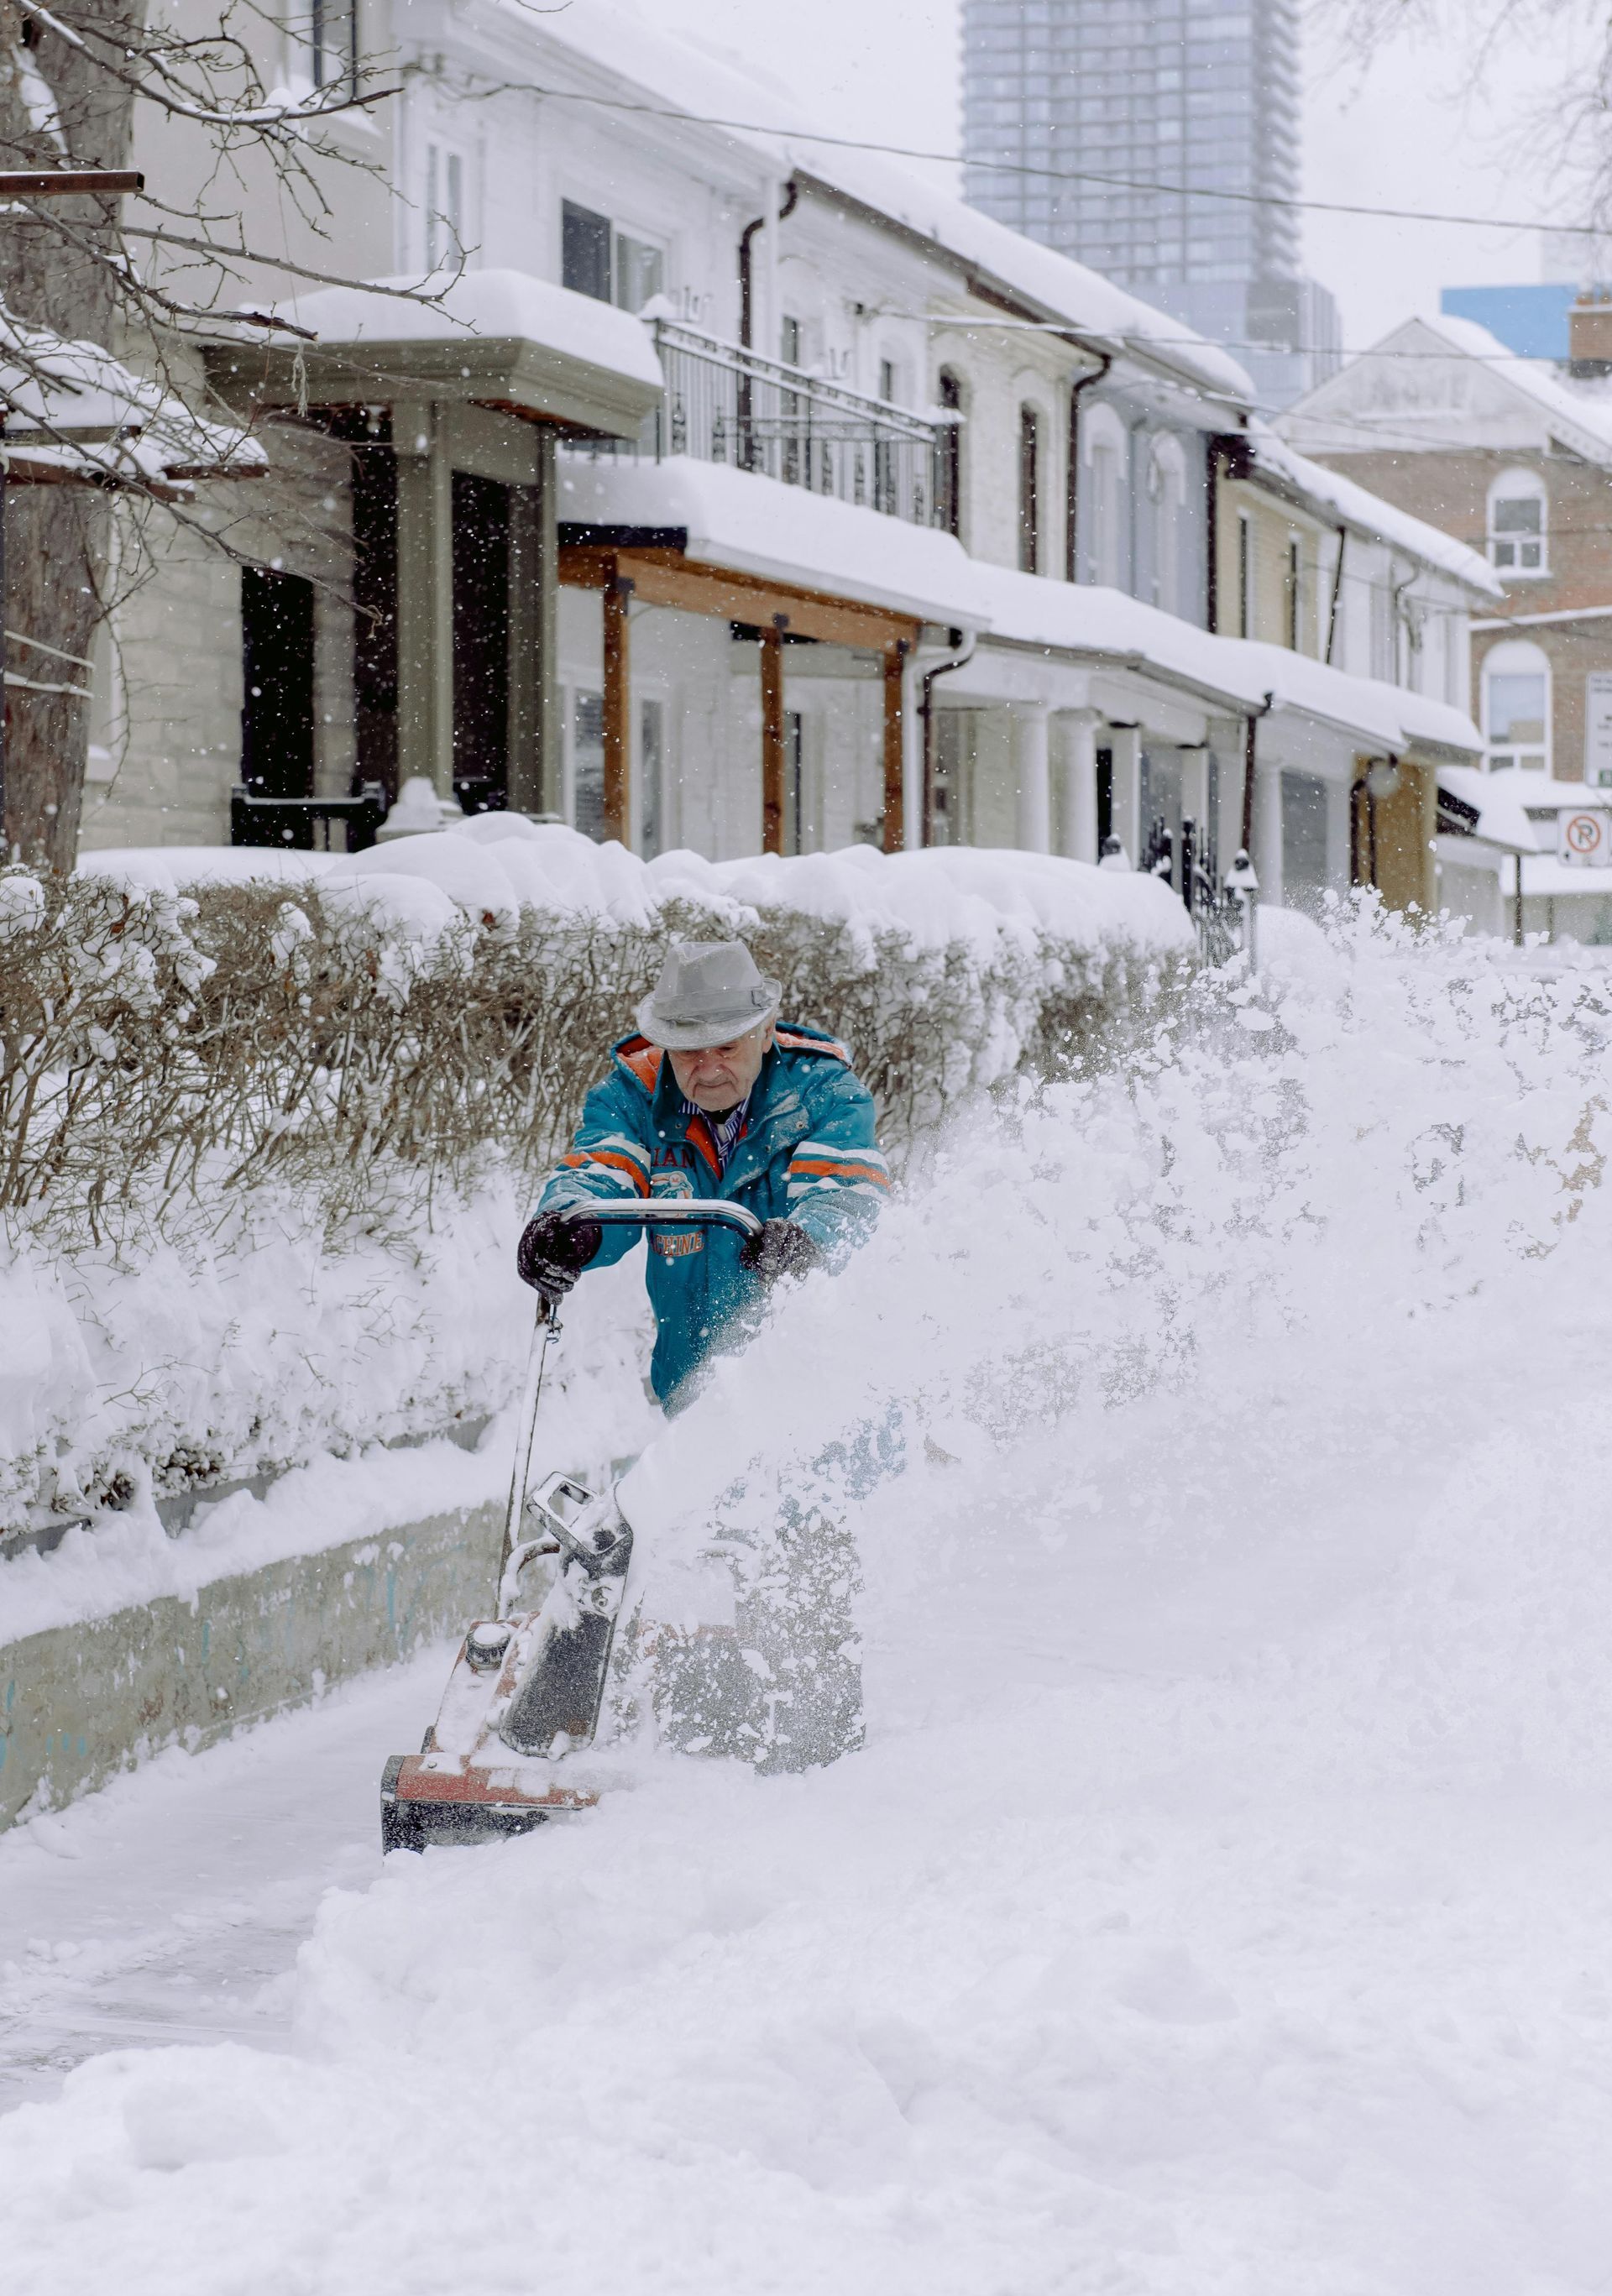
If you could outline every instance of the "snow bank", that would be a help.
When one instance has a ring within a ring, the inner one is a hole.
[[[633,1488],[643,1538],[762,1518],[779,1478],[888,1408],[906,1433],[905,1471],[852,1508],[862,1554],[869,1745],[827,1772],[776,1781],[625,1750],[613,1797],[582,1824],[477,1852],[393,1860],[368,1885],[332,1892],[300,1963],[289,2053],[227,2045],[103,2055],[5,2123],[7,2264],[18,2286],[173,2296],[237,2292],[526,2288],[862,2296],[1242,2296],[1267,2286],[1317,2296],[1590,2295],[1612,2253],[1605,1800],[1612,1787],[1612,1684],[1605,1662],[1612,1419],[1586,1373],[1569,1427],[1559,1418],[1564,1365],[1596,1365],[1612,1345],[1612,1210],[1603,1187],[1605,1022],[1577,981],[1520,981],[1485,947],[1359,926],[1336,944],[1346,994],[1223,983],[1122,1076],[1070,1082],[991,1127],[975,1120],[843,1277],[810,1283],[647,1458]],[[509,2098],[527,2099],[537,2143],[510,2137]]]

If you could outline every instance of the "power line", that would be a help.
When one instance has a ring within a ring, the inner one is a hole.
[[[1290,197],[1004,161],[971,160],[966,153],[936,152],[822,133],[796,126],[781,127],[723,116],[698,114],[671,107],[555,88],[537,83],[503,81],[468,92],[473,101],[485,101],[506,94],[530,94],[553,102],[580,103],[620,112],[877,155],[1058,183],[1079,183],[1191,200],[1214,200],[1257,207],[1512,232],[1531,231],[1582,239],[1598,235],[1585,225],[1370,205]]]

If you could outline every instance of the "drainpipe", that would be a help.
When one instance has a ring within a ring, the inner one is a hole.
[[[771,220],[781,223],[794,212],[799,198],[799,186],[793,176],[786,185],[784,201],[775,217],[761,215],[744,228],[738,242],[738,273],[740,293],[740,316],[739,335],[742,347],[753,348],[753,238]]]
[[[1246,721],[1245,750],[1245,779],[1243,795],[1240,845],[1243,854],[1252,856],[1258,722],[1273,709],[1274,692],[1267,692],[1262,705],[1249,713]]]
[[[1083,392],[1103,380],[1114,366],[1113,354],[1098,353],[1099,365],[1076,379],[1070,388],[1070,417],[1066,482],[1066,518],[1065,579],[1073,584],[1080,580],[1078,522],[1081,451],[1080,399]]]
[[[933,843],[935,759],[934,756],[933,688],[937,679],[965,666],[973,658],[977,644],[977,634],[970,636],[966,646],[962,646],[962,632],[958,630],[950,633],[954,652],[951,658],[935,664],[922,675],[919,709],[922,735],[923,804],[922,842],[925,849]]]
[[[1343,578],[1347,529],[1340,523],[1337,530],[1338,548],[1331,594],[1325,654],[1324,659],[1328,666],[1333,663]]]
[[[1206,475],[1205,517],[1206,552],[1205,586],[1205,627],[1212,635],[1219,632],[1218,534],[1218,506],[1221,464],[1219,440],[1212,437],[1206,443],[1205,466]]]

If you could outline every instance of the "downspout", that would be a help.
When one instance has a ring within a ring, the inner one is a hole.
[[[799,201],[799,184],[792,176],[786,186],[785,199],[775,217],[762,214],[744,227],[738,242],[738,272],[740,296],[739,340],[744,348],[753,348],[753,237],[771,221],[780,223],[792,216]]]
[[[1262,707],[1250,711],[1246,720],[1245,748],[1245,779],[1243,795],[1240,849],[1252,858],[1258,722],[1271,711],[1274,704],[1274,692],[1267,692]]]
[[[925,849],[933,843],[935,762],[934,755],[933,687],[939,678],[965,666],[973,657],[978,643],[977,632],[969,637],[966,645],[949,659],[935,664],[922,675],[919,709],[922,736],[923,803],[922,843]],[[953,648],[961,646],[961,630],[953,634]]]
[[[1098,352],[1099,365],[1075,379],[1070,389],[1070,414],[1066,484],[1065,580],[1079,583],[1079,515],[1081,445],[1080,400],[1083,392],[1103,380],[1113,368],[1114,356]]]
[[[1221,456],[1219,438],[1211,438],[1207,442],[1205,521],[1206,536],[1205,627],[1212,635],[1220,633],[1218,564],[1219,493],[1221,476]]]
[[[1333,664],[1343,578],[1347,528],[1341,523],[1337,529],[1338,546],[1331,596],[1324,660],[1328,666]]]

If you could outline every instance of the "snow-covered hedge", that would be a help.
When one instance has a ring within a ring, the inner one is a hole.
[[[555,1154],[612,1040],[627,1031],[673,935],[742,934],[785,984],[785,1011],[843,1035],[880,1103],[892,1148],[906,1153],[964,1099],[1025,1068],[1049,1070],[1150,996],[1191,947],[1186,919],[1163,886],[1041,857],[950,851],[887,858],[871,852],[718,865],[682,853],[646,865],[563,830],[496,816],[342,860],[279,870],[279,882],[218,881],[208,857],[123,857],[62,885],[12,871],[0,879],[0,1215],[63,1243],[123,1244],[228,1225],[247,1193],[269,1189],[318,1217],[330,1238],[414,1218],[431,1191],[475,1185],[497,1165],[529,1179]]]

